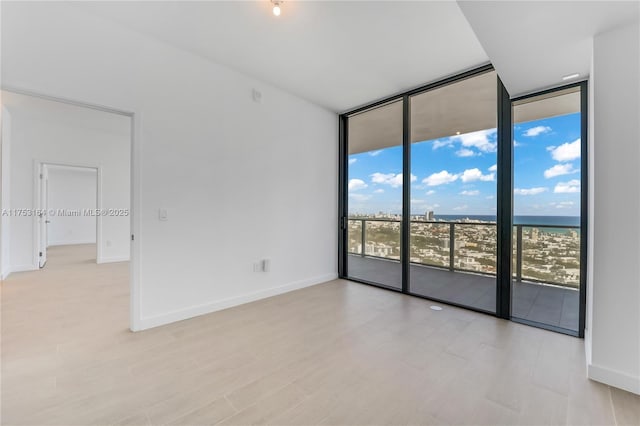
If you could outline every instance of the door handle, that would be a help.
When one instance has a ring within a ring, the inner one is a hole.
[[[50,220],[45,220],[45,223],[48,223],[46,224],[50,223]]]

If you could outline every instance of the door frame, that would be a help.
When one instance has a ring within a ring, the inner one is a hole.
[[[47,166],[53,166],[75,168],[92,169],[96,171],[96,208],[98,211],[102,210],[102,165],[98,163],[81,163],[50,161],[34,160],[34,204],[39,212],[44,208],[41,204],[42,198],[41,187],[42,189],[40,174],[42,169]],[[96,215],[96,263],[99,264],[103,263],[102,249],[101,245],[102,239],[102,215]],[[34,219],[36,223],[36,232],[34,232],[34,257],[39,267],[39,254],[42,241],[41,228],[38,223],[38,215],[34,215]],[[48,247],[48,242],[45,242],[45,246]]]
[[[38,164],[37,169],[38,177],[34,183],[37,187],[33,192],[38,204],[36,204],[37,214],[33,217],[36,221],[37,232],[33,234],[37,239],[37,244],[33,244],[33,248],[37,253],[37,266],[40,270],[46,266],[47,259],[48,237],[48,212],[49,208],[48,199],[49,192],[48,187],[48,168],[46,164]]]
[[[141,219],[141,144],[142,134],[141,130],[143,121],[141,112],[123,109],[60,97],[15,87],[2,86],[0,90],[14,93],[96,110],[109,113],[125,116],[130,118],[130,230],[131,237],[130,244],[129,282],[130,289],[129,304],[129,327],[131,331],[138,331],[142,329],[140,311],[140,255],[141,243],[140,239]],[[6,171],[2,169],[3,178]]]

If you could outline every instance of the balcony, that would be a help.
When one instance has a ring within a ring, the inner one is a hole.
[[[467,306],[495,313],[496,285],[496,251],[497,231],[495,222],[475,222],[471,221],[451,222],[418,220],[411,218],[410,291],[415,294]],[[518,224],[514,226],[512,313],[514,317],[576,331],[578,327],[579,305],[579,284],[580,238],[578,226]],[[348,271],[350,277],[401,289],[400,240],[400,219],[358,218],[349,220]]]

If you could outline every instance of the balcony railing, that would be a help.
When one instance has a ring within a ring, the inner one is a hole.
[[[432,221],[411,219],[411,244],[410,263],[445,268],[451,271],[470,272],[492,275],[496,275],[497,230],[496,222],[450,221]],[[514,234],[513,259],[513,278],[518,281],[525,281],[545,283],[575,288],[579,286],[580,239],[579,226],[557,225],[518,224],[513,226]],[[381,258],[400,261],[401,220],[382,218],[348,218],[348,253],[356,255]]]

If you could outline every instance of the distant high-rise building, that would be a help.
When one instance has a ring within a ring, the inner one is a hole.
[[[434,212],[432,211],[426,211],[424,216],[424,220],[429,221],[433,221],[434,219]]]
[[[538,241],[539,233],[539,229],[537,228],[532,228],[530,232],[530,238],[532,242],[536,242]]]

